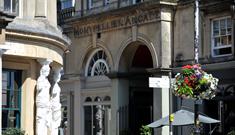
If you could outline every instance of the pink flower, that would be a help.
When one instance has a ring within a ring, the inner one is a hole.
[[[201,66],[198,64],[196,64],[192,66],[194,69],[201,69]]]

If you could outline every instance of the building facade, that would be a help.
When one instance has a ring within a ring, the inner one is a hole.
[[[66,17],[70,14],[69,11],[73,11],[74,17],[66,19],[62,19],[61,23],[65,33],[70,37],[72,44],[70,49],[71,53],[66,55],[65,74],[62,83],[62,89],[68,98],[70,108],[67,113],[70,117],[68,123],[71,128],[68,132],[75,135],[88,135],[103,134],[107,135],[122,134],[139,134],[140,127],[149,123],[154,119],[160,118],[169,114],[169,89],[153,89],[148,87],[148,76],[168,77],[168,73],[160,70],[162,68],[169,68],[171,64],[171,51],[173,31],[173,24],[172,19],[174,7],[177,3],[171,2],[147,1],[142,3],[141,1],[123,1],[121,2],[116,0],[108,1],[96,0],[98,1],[87,1],[76,1],[74,7],[67,8],[62,10],[62,16],[57,18]],[[161,130],[155,132],[157,133],[168,134],[169,129],[165,127]],[[63,1],[58,5],[64,5]],[[156,68],[160,71],[151,70]]]
[[[61,29],[57,27],[56,6],[56,0],[52,0],[48,1],[44,0],[0,0],[0,6],[4,13],[8,13],[16,18],[10,23],[9,23],[5,31],[5,42],[0,44],[1,48],[5,50],[1,56],[2,67],[0,67],[2,71],[2,81],[1,85],[2,89],[1,95],[2,97],[1,102],[2,114],[1,118],[2,130],[13,127],[14,128],[19,128],[25,131],[26,135],[32,135],[36,134],[38,127],[39,112],[40,108],[37,101],[38,101],[40,93],[39,84],[40,77],[45,66],[49,66],[50,76],[46,75],[45,80],[49,80],[51,88],[54,88],[57,81],[52,78],[63,66],[63,56],[69,45],[69,40],[62,33]],[[48,97],[48,100],[53,98],[50,94],[49,88],[45,92],[45,97]],[[49,108],[49,101],[47,103]]]
[[[224,1],[220,0],[211,1],[207,0],[200,2],[200,35],[199,58],[199,62],[202,66],[203,69],[214,76],[219,79],[219,85],[217,91],[217,96],[211,100],[203,100],[200,106],[201,112],[206,115],[221,121],[220,125],[211,125],[216,127],[213,134],[219,134],[225,135],[235,127],[234,122],[234,106],[234,99],[235,101],[234,92],[234,77],[234,32],[234,2],[229,0]],[[194,6],[193,1],[181,1],[177,7],[175,16],[174,37],[174,60],[173,66],[176,70],[183,65],[189,64],[193,63],[194,59],[194,40],[193,36],[194,30],[194,19],[193,15],[194,11]],[[184,100],[180,102],[180,99],[177,106],[193,106],[193,101]],[[205,125],[204,129],[207,135],[210,129],[209,125]],[[183,130],[191,130],[188,127]]]
[[[0,43],[2,46],[5,42],[5,31],[6,27],[8,24],[9,23],[13,20],[14,16],[10,15],[6,13],[4,13],[3,9],[0,9]],[[1,56],[2,54],[5,50],[5,49],[1,47],[0,52],[1,50]],[[2,93],[2,89],[1,85],[2,87],[1,81],[0,84],[0,93]],[[2,121],[2,113],[0,113],[0,121]],[[0,66],[2,66],[2,58],[0,61]],[[2,95],[0,95],[0,101],[2,101]],[[2,74],[2,70],[0,70],[0,75]],[[2,123],[0,123],[0,128],[2,127]],[[2,106],[2,102],[0,102],[0,106]],[[1,107],[0,112],[2,112],[2,108]]]
[[[171,108],[171,94],[168,89],[149,88],[148,82],[148,78],[152,76],[157,77],[168,77],[168,69],[172,68],[173,74],[179,71],[182,65],[194,63],[194,0],[187,1],[183,0],[176,1],[171,0],[81,0],[74,2],[70,0],[58,2],[59,8],[58,15],[59,23],[62,27],[65,33],[71,38],[72,44],[70,49],[71,53],[66,55],[65,64],[65,74],[62,81],[64,94],[66,98],[67,113],[68,131],[69,134],[88,135],[103,134],[112,135],[116,134],[121,135],[133,135],[139,134],[140,127],[169,114],[170,109],[177,110],[186,106],[193,110],[193,100],[182,100],[173,96],[173,107]],[[220,125],[213,125],[215,128],[214,133],[219,134],[227,134],[234,126],[234,122],[231,122],[234,118],[234,75],[234,3],[230,0],[220,0],[210,1],[205,0],[200,2],[200,33],[199,62],[206,71],[212,74],[219,79],[218,95],[212,100],[208,101],[204,100],[200,107],[200,111],[209,116],[222,121]],[[174,132],[178,134],[186,135],[193,131],[191,127],[176,128]],[[154,134],[168,134],[169,130],[166,126],[161,129],[154,129]],[[206,134],[210,131],[205,124],[204,129]]]

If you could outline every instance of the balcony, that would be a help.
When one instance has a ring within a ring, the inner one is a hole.
[[[117,1],[111,2],[107,4],[100,6],[94,6],[89,8],[91,9],[85,9],[77,11],[76,11],[74,7],[72,7],[60,10],[59,12],[58,10],[57,16],[58,20],[58,24],[60,25],[64,24],[66,20],[73,17],[74,18],[78,18],[85,17],[91,15],[97,14],[108,11],[116,9],[125,7],[139,4],[143,2],[144,0],[138,0],[135,2],[132,1],[134,0],[119,0]],[[150,0],[145,0],[145,1],[149,1]]]

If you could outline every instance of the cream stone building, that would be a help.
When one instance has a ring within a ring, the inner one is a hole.
[[[172,74],[177,73],[182,65],[194,63],[194,0],[86,0],[80,0],[76,1],[70,0],[59,0],[58,3],[59,10],[58,15],[59,22],[65,33],[71,38],[72,44],[70,48],[71,52],[66,55],[63,80],[62,85],[65,113],[64,126],[67,127],[66,132],[71,135],[137,135],[141,126],[168,115],[171,109],[175,111],[184,107],[193,109],[193,100],[182,100],[176,97],[171,98],[172,95],[168,89],[149,88],[148,81],[148,77],[168,77],[169,69],[173,69]],[[221,120],[221,124],[212,126],[217,134],[227,134],[230,128],[234,127],[234,108],[234,78],[234,11],[234,3],[230,0],[204,0],[200,2],[200,34],[199,61],[203,68],[209,73],[211,73],[220,80],[217,96],[213,100],[205,101],[200,106],[200,111],[216,119]],[[187,127],[175,128],[173,133],[184,135],[192,134],[192,126]],[[169,130],[166,126],[162,128],[154,130],[154,134],[160,134],[165,135],[169,134]],[[209,133],[210,128],[205,125],[204,128],[205,134]],[[174,102],[171,104],[170,99]]]
[[[62,83],[62,90],[67,97],[67,104],[69,109],[67,111],[68,119],[68,128],[67,132],[72,135],[92,135],[139,134],[139,128],[143,125],[150,123],[153,119],[157,119],[169,114],[169,89],[155,89],[149,88],[148,77],[152,76],[163,77],[168,77],[168,71],[162,69],[167,69],[171,66],[173,26],[172,20],[176,2],[160,1],[148,1],[144,2],[136,0],[130,1],[126,1],[109,0],[105,1],[99,0],[93,1],[79,0],[73,5],[71,1],[63,1],[59,4],[63,9],[58,19],[61,19],[61,23],[65,33],[70,37],[72,44],[70,49],[71,53],[66,55],[65,66],[64,68],[65,72]],[[155,131],[156,133],[169,134],[169,129],[165,127],[161,130]],[[67,2],[71,2],[70,6],[76,7],[66,8]],[[74,14],[74,17],[67,19],[65,17]]]
[[[2,77],[2,97],[1,104],[2,112],[1,122],[2,126],[1,129],[4,130],[7,128],[12,127],[21,128],[28,135],[32,135],[36,134],[37,124],[36,125],[38,111],[38,107],[36,104],[36,100],[38,93],[36,87],[38,78],[41,74],[39,72],[45,63],[49,63],[50,69],[49,82],[50,80],[50,86],[53,87],[55,80],[52,79],[54,72],[63,67],[63,57],[67,49],[70,42],[68,38],[63,35],[61,29],[57,27],[56,4],[56,0],[0,0],[0,6],[3,12],[15,16],[15,19],[10,23],[8,25],[5,32],[5,42],[0,44],[0,48],[5,50],[1,56],[2,67],[1,65],[2,74],[0,74]],[[50,93],[48,89],[46,92],[46,96],[50,97]],[[44,130],[39,132],[45,132]]]

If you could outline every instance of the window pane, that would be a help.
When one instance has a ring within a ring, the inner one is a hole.
[[[231,35],[232,29],[233,28],[228,28],[227,31],[227,35]]]
[[[110,107],[111,109],[110,105],[105,105],[104,108],[104,127],[105,135],[110,135],[110,131],[108,130],[110,130],[111,118],[111,111]]]
[[[231,22],[231,18],[227,18],[227,27],[230,28],[232,27]]]
[[[219,36],[219,29],[214,29],[213,34],[213,36]]]
[[[228,44],[231,45],[232,43],[232,36],[230,34],[228,37]]]
[[[102,50],[100,50],[96,52],[92,57],[89,63],[89,65],[87,71],[87,76],[95,76],[106,75],[104,74],[108,73],[109,70],[108,65],[108,58],[104,51]]]
[[[227,45],[227,36],[222,36],[221,39],[221,45]]]
[[[104,133],[104,106],[102,105],[95,105],[97,106],[93,106],[93,109],[94,113],[93,112],[94,118],[93,116],[94,120],[94,124],[93,131],[95,135],[103,135]]]
[[[104,99],[104,101],[110,101],[112,99],[108,96],[105,96]]]
[[[4,0],[4,11],[11,12],[11,0]]]
[[[98,102],[102,100],[98,95],[95,99],[95,101],[99,101]]]
[[[19,5],[18,0],[12,0],[12,12],[17,13],[18,13],[18,9]]]
[[[61,5],[62,9],[64,9],[72,7],[72,0],[63,0],[65,1],[61,1]]]
[[[222,19],[220,22],[220,35],[225,35],[226,33],[226,19]]]
[[[212,36],[213,34],[212,40],[213,46],[212,49],[214,49],[213,52],[214,55],[221,55],[232,54],[232,47],[227,46],[232,44],[232,22],[230,17],[225,17],[227,18],[224,18],[213,21],[213,31]],[[214,47],[221,47],[219,48],[213,48]],[[221,48],[222,47],[224,48]]]
[[[2,109],[3,111],[2,120],[3,129],[9,127],[16,127],[20,128],[20,120],[21,96],[21,89],[20,91],[21,83],[21,71],[9,71],[3,70],[2,75],[2,82],[3,86],[2,93]]]
[[[7,74],[8,73],[4,72],[2,74],[2,89],[7,89]]]
[[[219,38],[214,38],[214,45],[215,47],[220,46],[220,38],[218,37]]]
[[[226,29],[221,29],[220,34],[221,35],[226,35]]]
[[[228,48],[215,49],[214,51],[214,55],[218,55],[216,56],[221,55],[231,54],[232,52],[232,48],[230,47],[226,47]]]
[[[2,106],[3,108],[7,107],[7,92],[4,90],[2,90]]]
[[[91,132],[92,128],[92,111],[91,106],[86,106],[84,107],[85,119],[85,135],[92,135],[92,130]]]
[[[92,100],[92,98],[88,97],[85,99],[85,102],[91,102]]]
[[[227,20],[223,19],[221,20],[220,21],[220,29],[225,29],[226,27],[226,21]]]
[[[213,21],[213,29],[219,29],[219,21],[217,20],[215,21]]]
[[[213,36],[218,36],[219,34],[219,21],[217,20],[218,21],[213,21]]]

